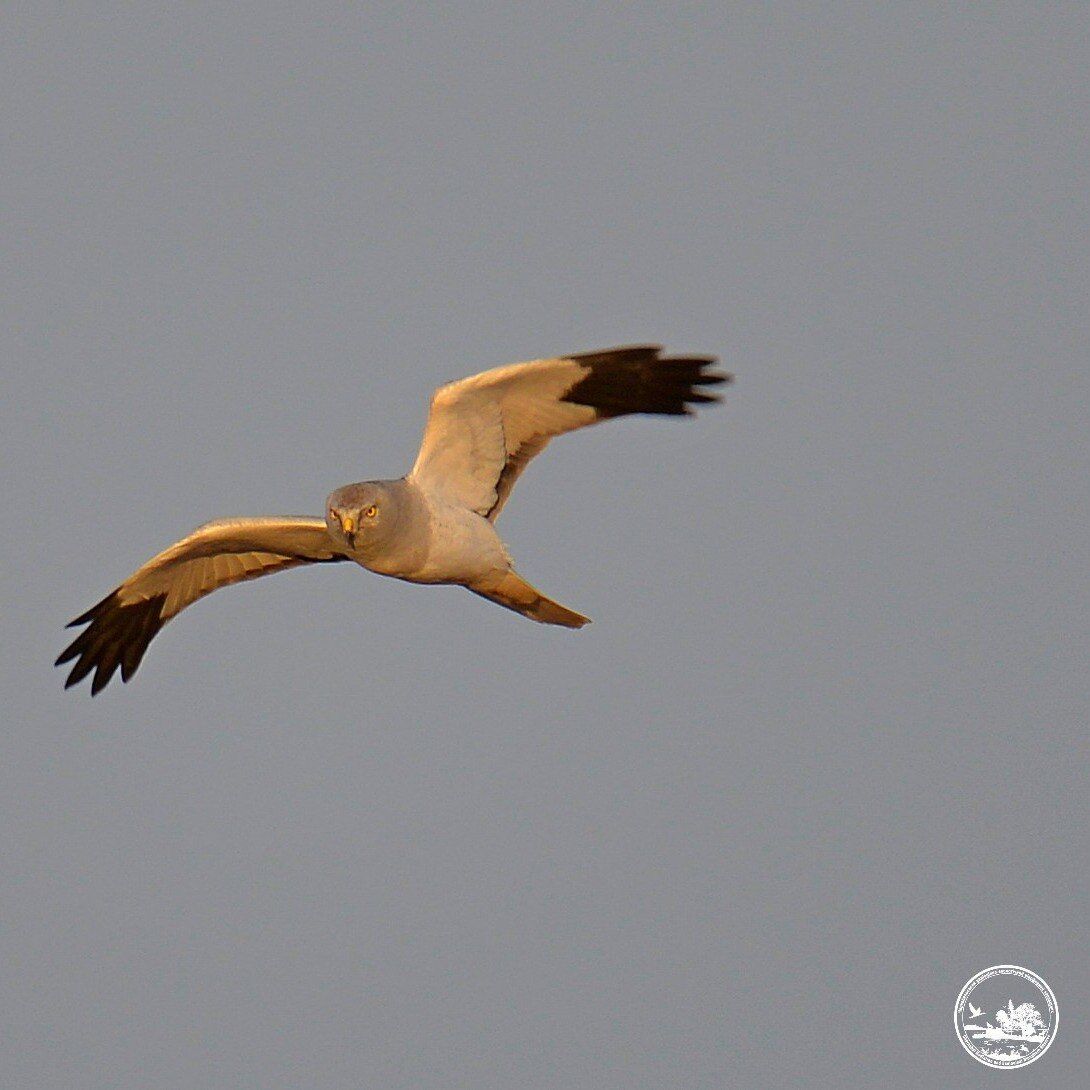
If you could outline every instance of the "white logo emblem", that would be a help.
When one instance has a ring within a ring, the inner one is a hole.
[[[955,1023],[958,1037],[965,1049],[982,1064],[997,1068],[1018,1068],[1034,1062],[1047,1050],[1055,1036],[1059,1021],[1057,1001],[1048,984],[1036,974],[1020,966],[1000,965],[979,972],[962,989],[955,1008]]]

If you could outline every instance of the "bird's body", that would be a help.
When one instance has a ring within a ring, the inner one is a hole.
[[[468,584],[510,564],[506,549],[492,523],[476,513],[446,500],[443,496],[429,494],[410,478],[391,481],[364,482],[335,492],[330,498],[331,515],[326,519],[331,537],[343,539],[345,555],[370,571],[415,583],[436,584]],[[361,489],[373,493],[381,490],[385,499],[379,511],[396,511],[396,525],[392,533],[377,542],[373,536],[346,540],[340,521],[331,513],[337,511],[346,493]]]
[[[93,695],[120,669],[125,682],[134,674],[150,642],[166,622],[190,604],[219,587],[303,564],[350,560],[376,573],[420,584],[456,584],[541,623],[581,628],[589,619],[545,597],[518,574],[494,524],[524,466],[557,435],[612,417],[635,413],[688,415],[692,405],[719,400],[699,388],[728,381],[729,377],[708,372],[712,357],[663,358],[657,346],[639,346],[504,366],[443,386],[434,394],[419,457],[406,478],[345,485],[329,495],[324,519],[289,517],[226,519],[206,524],[143,565],[107,597],[71,624],[88,626],[59,657],[57,665],[76,659],[65,685],[76,684],[94,670]]]

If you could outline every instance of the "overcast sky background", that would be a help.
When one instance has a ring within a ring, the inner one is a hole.
[[[1090,14],[1084,3],[900,4],[6,5],[0,28],[3,252],[3,748],[0,754],[2,1085],[24,1088],[603,1088],[1083,1086],[1090,1061],[1087,854],[1088,148]],[[499,525],[526,577],[597,623],[578,634],[531,624],[460,590],[414,588],[343,565],[288,573],[214,595],[165,629],[131,685],[62,692],[63,624],[196,524],[228,514],[317,514],[334,486],[409,469],[434,385],[496,363],[645,340],[719,356],[738,377],[724,404],[693,421],[625,420],[560,440],[526,472]],[[1026,1071],[990,1076],[954,1040],[953,1003],[977,970],[1010,961],[1040,972],[1058,995],[1062,1026],[1048,1054]]]

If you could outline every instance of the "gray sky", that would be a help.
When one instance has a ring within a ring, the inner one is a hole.
[[[1090,16],[1084,4],[682,5],[144,5],[7,5],[0,28],[3,159],[3,675],[2,1084],[27,1088],[382,1088],[945,1087],[1082,1085],[1090,1062],[1087,855],[1087,120]],[[62,624],[195,524],[227,514],[316,513],[334,486],[408,470],[434,385],[495,363],[643,340],[719,355],[739,377],[725,405],[692,422],[627,420],[559,440],[525,475],[499,524],[527,579],[597,622],[581,633],[540,628],[457,589],[418,589],[343,566],[295,572],[215,594],[162,632],[132,685],[62,692]],[[1057,992],[1062,1026],[1048,1054],[1026,1071],[989,1076],[955,1042],[951,1014],[960,988],[978,970],[1007,961],[1033,968]]]

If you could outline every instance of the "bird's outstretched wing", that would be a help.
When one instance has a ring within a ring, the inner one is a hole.
[[[704,388],[729,381],[731,376],[706,370],[716,362],[714,357],[663,357],[659,346],[633,346],[551,359],[536,360],[493,369],[441,387],[434,394],[420,452],[409,477],[424,489],[495,520],[526,464],[556,436],[613,417],[635,413],[688,415],[693,405],[720,400]]]
[[[169,620],[198,599],[223,586],[305,564],[346,559],[329,535],[324,521],[316,518],[271,517],[221,520],[205,524],[143,565],[108,596],[68,625],[88,626],[57,659],[56,666],[76,658],[65,687],[77,684],[93,670],[92,695],[99,693],[120,666],[123,682],[132,678],[151,640]]]

